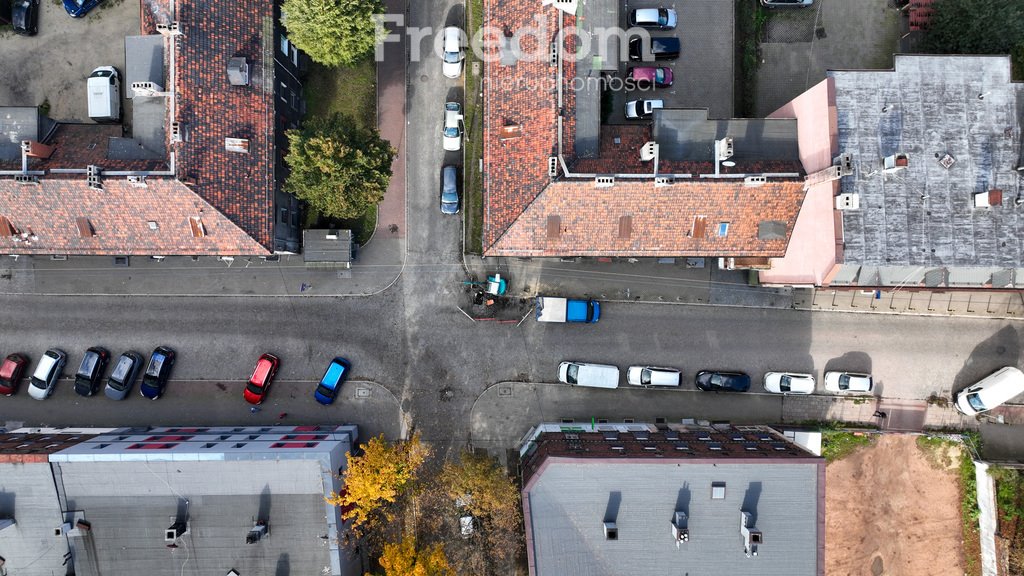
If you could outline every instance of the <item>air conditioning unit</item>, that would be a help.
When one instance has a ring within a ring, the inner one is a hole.
[[[734,153],[733,144],[733,137],[727,137],[720,140],[716,141],[717,149],[717,160],[726,160],[732,157]]]

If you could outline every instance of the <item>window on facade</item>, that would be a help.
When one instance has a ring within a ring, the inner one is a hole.
[[[282,35],[280,38],[280,49],[283,54],[287,56],[289,53],[289,42],[286,37]]]
[[[294,66],[297,67],[299,66],[298,58],[299,58],[298,52],[293,46],[292,48],[291,55]]]
[[[288,220],[288,212],[289,212],[287,208],[281,208],[280,211],[280,222],[283,224],[287,224]]]
[[[299,225],[299,212],[297,211],[293,211],[292,214],[292,226],[294,227],[298,227]]]

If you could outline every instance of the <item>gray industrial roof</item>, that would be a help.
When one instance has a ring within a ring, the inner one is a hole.
[[[78,510],[91,525],[91,530],[70,538],[75,549],[75,566],[78,576],[136,575],[140,574],[169,576],[227,574],[232,568],[242,574],[331,574],[326,516],[329,508],[324,499],[324,471],[320,460],[279,460],[232,461],[66,462],[54,463],[64,489],[68,510]],[[176,543],[178,548],[169,548],[163,533],[187,509],[189,532]],[[269,535],[254,544],[245,544],[246,536],[258,518],[267,519]]]
[[[653,138],[659,144],[661,158],[668,160],[689,161],[714,161],[714,141],[731,136],[734,141],[733,161],[791,161],[799,159],[797,124],[796,119],[743,119],[709,120],[707,109],[662,109],[654,112]]]
[[[858,194],[860,209],[843,211],[844,258],[847,265],[977,267],[1012,268],[1024,262],[1024,208],[1015,202],[1024,191],[1019,173],[1014,170],[1020,164],[1024,106],[1024,84],[1010,84],[1010,58],[1003,56],[932,56],[896,55],[894,71],[838,71],[828,73],[834,79],[840,153],[853,153],[854,174],[841,179],[841,192]],[[975,207],[975,194],[1002,189],[1002,204],[989,207]],[[908,154],[907,168],[889,172],[883,171],[882,158],[899,153]]]
[[[22,576],[51,576],[65,573],[64,556],[68,549],[64,540],[53,536],[54,529],[59,527],[63,521],[49,464],[45,461],[36,463],[0,463],[0,518],[14,518],[15,524],[0,531],[0,556],[5,558],[4,573]]]
[[[819,574],[819,516],[824,515],[818,463],[777,463],[683,462],[667,459],[649,463],[561,459],[549,462],[528,489],[528,506],[536,576],[616,576],[624,574],[673,575],[795,576]],[[754,514],[754,527],[764,534],[756,557],[746,557],[740,530],[741,508]],[[669,524],[676,510],[688,513],[689,541],[676,546]],[[603,523],[607,518],[615,520],[618,532],[616,541],[605,539]],[[725,499],[711,500],[711,482],[726,482]]]

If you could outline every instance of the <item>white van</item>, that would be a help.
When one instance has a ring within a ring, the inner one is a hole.
[[[988,411],[1006,402],[1024,392],[1024,372],[1014,367],[1003,367],[980,381],[956,393],[954,397],[955,407],[962,413],[969,416]]]
[[[88,104],[88,113],[90,118],[98,122],[120,122],[120,88],[119,75],[116,69],[110,66],[104,66],[94,69],[87,80]]]
[[[632,366],[627,369],[627,383],[634,386],[655,387],[678,387],[681,382],[681,375],[679,371],[673,368],[669,368],[645,366]]]
[[[560,382],[578,386],[605,388],[613,389],[618,387],[619,379],[619,370],[616,366],[575,362],[562,362],[559,366],[558,376]]]

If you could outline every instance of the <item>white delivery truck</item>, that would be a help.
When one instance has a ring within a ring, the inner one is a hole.
[[[955,407],[964,414],[969,416],[988,411],[1006,402],[1024,392],[1024,372],[1014,367],[1003,367],[980,381],[954,394]]]
[[[95,69],[87,79],[88,109],[89,117],[98,122],[117,122],[121,119],[120,104],[120,87],[118,70],[110,66],[103,66]]]
[[[616,366],[578,362],[562,362],[559,366],[558,376],[560,382],[578,386],[614,389],[618,387],[619,379],[619,370]]]

